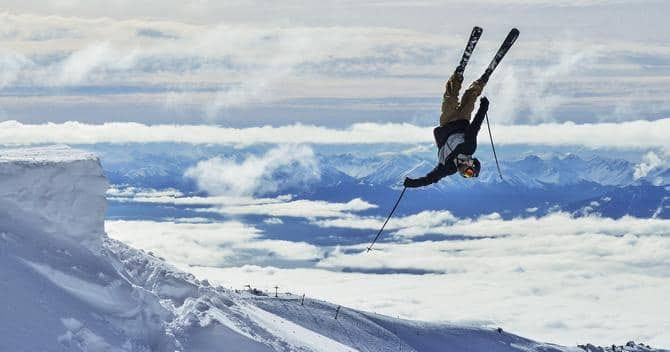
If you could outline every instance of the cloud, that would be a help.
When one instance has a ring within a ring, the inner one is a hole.
[[[357,123],[343,129],[298,124],[276,127],[229,128],[204,125],[147,125],[136,123],[108,123],[97,125],[76,122],[39,124],[25,124],[15,121],[0,122],[0,143],[7,145],[24,145],[54,143],[77,144],[111,143],[115,144],[136,143],[181,143],[231,145],[278,144],[324,144],[328,145],[375,144],[384,143],[405,144],[432,143],[432,128],[406,124]],[[534,125],[495,125],[496,144],[507,145],[581,146],[593,148],[637,149],[660,148],[670,151],[670,139],[666,138],[670,132],[670,118],[651,121],[644,120],[616,123],[549,123]],[[264,158],[279,157],[292,149],[309,160],[309,150],[302,147],[283,147],[268,154]],[[204,165],[213,167],[232,164],[223,160],[216,160]],[[248,166],[253,166],[252,161],[263,164],[270,159],[249,159]],[[311,161],[302,167],[311,168]]]
[[[236,221],[207,223],[189,222],[121,221],[106,221],[105,226],[110,237],[124,242],[136,247],[154,251],[156,255],[162,256],[171,263],[180,264],[212,266],[229,266],[249,263],[266,264],[288,262],[311,261],[319,258],[323,255],[323,251],[317,247],[303,242],[292,242],[280,240],[261,239],[262,232],[256,228]]]
[[[265,223],[271,225],[279,225],[284,223],[282,219],[281,221],[281,218],[276,218],[272,217],[274,218],[268,218],[262,221]]]
[[[209,160],[199,162],[197,165],[186,170],[185,176],[194,179],[200,189],[204,190],[213,195],[254,195],[270,193],[293,187],[297,187],[320,180],[320,172],[317,160],[312,149],[306,146],[284,145],[270,150],[260,157],[251,155],[242,161],[228,160],[217,157]]]
[[[398,143],[411,144],[430,141],[433,133],[427,128],[406,124],[376,124],[370,123],[356,124],[347,129],[336,129],[298,124],[279,127],[268,126],[244,128],[231,128],[203,125],[155,125],[151,126],[138,123],[107,123],[96,125],[74,122],[67,122],[62,124],[52,123],[35,125],[25,124],[15,121],[0,122],[0,141],[6,145],[22,145],[48,143],[86,144],[105,143],[154,143],[167,142],[201,144],[239,145],[307,143],[322,144],[357,144]]]
[[[651,151],[645,154],[641,163],[635,166],[634,178],[637,179],[647,176],[649,172],[658,167],[663,165],[664,161],[655,153]]]
[[[625,4],[630,3],[622,0],[489,0],[407,1],[380,1],[376,0],[358,1],[338,1],[335,7],[295,0],[285,1],[282,5],[260,1],[227,1],[203,0],[186,4],[175,0],[168,0],[161,2],[162,7],[157,7],[155,1],[142,1],[132,2],[125,0],[106,1],[98,0],[63,0],[59,1],[47,0],[37,0],[28,2],[16,0],[6,0],[2,6],[22,12],[50,15],[61,15],[66,13],[72,16],[127,18],[154,18],[186,20],[190,22],[207,23],[222,21],[228,22],[241,21],[255,23],[280,22],[284,18],[295,18],[300,15],[314,16],[328,10],[337,13],[355,11],[370,8],[362,14],[369,15],[379,8],[388,9],[392,20],[400,23],[404,10],[415,8],[424,8],[428,11],[442,8],[446,5],[453,7],[468,9],[493,5],[502,7],[539,8],[570,7],[583,8],[591,6]],[[644,6],[652,1],[647,0],[634,3],[638,6]],[[258,11],[260,6],[265,6],[268,11]]]
[[[157,38],[164,39],[178,39],[178,37],[174,35],[167,33],[162,32],[158,30],[150,28],[141,28],[137,30],[137,35],[143,37]]]
[[[635,149],[660,147],[670,151],[670,142],[663,141],[661,135],[666,133],[670,127],[670,118],[652,121],[641,120],[619,123],[600,123],[578,124],[569,122],[560,124],[550,123],[537,125],[497,126],[496,139],[503,144],[521,144],[559,146],[566,146],[570,145],[597,148],[631,148]]]
[[[18,78],[22,70],[31,64],[30,60],[20,54],[16,53],[4,53],[0,55],[0,88],[3,88],[9,85],[14,83]]]
[[[133,57],[132,53],[125,56],[113,49],[110,43],[103,42],[101,43],[95,43],[88,46],[69,55],[61,64],[59,77],[56,82],[63,84],[72,84],[84,82],[89,79],[92,73],[99,69],[126,69],[132,66],[133,62]]]
[[[172,189],[164,189],[160,190],[131,187],[120,187],[112,186],[107,193],[107,198],[119,202],[135,202],[165,204],[184,205],[211,205],[234,206],[240,206],[260,204],[266,204],[286,202],[292,200],[292,195],[283,195],[273,198],[257,198],[246,196],[209,196],[205,197],[199,196],[186,196],[178,190]]]
[[[595,217],[573,217],[569,214],[558,212],[542,217],[531,217],[508,220],[504,220],[494,214],[474,220],[465,219],[446,226],[432,227],[431,232],[448,235],[497,236],[519,236],[530,235],[535,236],[550,235],[577,235],[600,234],[612,236],[620,234],[628,234],[637,236],[654,235],[661,236],[670,234],[670,221],[664,220],[653,221],[631,217],[624,217],[618,220],[614,219]],[[563,226],[567,221],[571,226]]]
[[[245,77],[240,84],[218,92],[213,100],[207,106],[206,111],[209,118],[214,118],[221,110],[250,104],[255,100],[272,100],[273,87],[281,86],[283,80],[293,74],[296,66],[307,59],[305,52],[312,50],[315,44],[314,37],[301,32],[286,32],[278,41],[276,45],[264,55],[268,57],[262,68],[254,71]]]
[[[424,211],[419,213],[390,220],[385,229],[392,231],[399,240],[430,234],[450,236],[485,237],[523,236],[531,234],[535,236],[550,235],[574,235],[595,234],[614,235],[623,233],[637,236],[670,234],[670,221],[657,219],[653,220],[630,217],[624,217],[618,220],[593,216],[587,216],[575,217],[568,213],[557,212],[541,217],[527,217],[504,220],[496,213],[485,215],[475,219],[454,217],[449,211]],[[360,217],[349,214],[339,218],[314,221],[311,223],[323,227],[333,227],[359,229],[378,229],[385,219],[381,218]],[[562,226],[565,221],[574,226],[568,227]]]
[[[205,211],[209,212],[213,211],[229,215],[265,215],[275,217],[289,217],[315,219],[320,218],[338,218],[351,216],[351,212],[358,212],[378,207],[359,198],[357,198],[345,203],[333,203],[324,201],[312,200],[295,200],[283,202],[273,202],[261,204],[238,205],[214,207],[206,209],[199,209],[199,211]]]
[[[213,196],[205,197],[183,196],[180,192],[168,189],[162,190],[128,188],[111,188],[107,195],[109,200],[120,202],[133,202],[195,206],[207,205],[211,207],[198,207],[193,210],[200,212],[214,212],[226,215],[264,215],[271,216],[264,221],[269,224],[279,224],[283,223],[280,217],[288,217],[312,219],[333,218],[347,219],[353,217],[354,213],[376,208],[378,207],[357,197],[345,203],[330,202],[318,200],[295,199],[290,195],[281,195],[274,198],[257,198],[246,196]],[[417,219],[421,221],[432,215],[422,213],[416,216],[410,216],[406,219]],[[338,221],[332,222],[317,222],[324,227],[338,227]],[[353,224],[349,222],[341,223],[344,225],[363,226],[357,222],[361,218],[353,218]],[[432,219],[432,223],[448,216],[444,214],[439,214]],[[370,219],[371,222],[376,226],[378,219]],[[396,226],[393,222],[390,226]]]
[[[396,234],[409,237],[413,235],[424,235],[431,232],[433,227],[440,226],[445,226],[456,223],[459,219],[454,216],[448,211],[423,211],[419,213],[402,217],[396,217],[389,220],[385,229],[391,231],[396,230]],[[322,227],[328,228],[333,227],[342,228],[365,229],[380,229],[386,218],[376,217],[361,217],[350,215],[344,217],[314,221],[313,224]]]
[[[501,73],[501,77],[491,81],[491,86],[484,93],[490,95],[491,100],[495,102],[492,109],[502,122],[508,123],[515,121],[547,122],[555,119],[555,110],[567,104],[569,100],[575,99],[570,93],[560,89],[560,85],[564,83],[565,77],[576,76],[582,74],[604,49],[599,46],[573,42],[553,42],[548,44],[542,56],[534,59],[547,61],[543,66],[532,65],[528,67],[518,67],[514,66],[507,68]],[[528,111],[525,115],[519,115],[524,109]]]
[[[175,263],[187,263],[214,266],[225,265],[233,261],[236,255],[233,246],[237,243],[241,243],[252,240],[258,236],[260,231],[253,227],[237,222],[229,222],[213,224],[201,224],[142,221],[107,221],[105,224],[106,230],[110,237],[117,239],[136,247],[150,249],[158,254]]]
[[[335,60],[369,56],[394,47],[404,47],[408,43],[428,48],[439,37],[410,30],[378,27],[281,25],[238,23],[204,24],[138,19],[115,20],[106,14],[100,18],[45,16],[26,14],[0,13],[3,23],[11,23],[12,31],[5,34],[19,44],[20,51],[17,55],[37,58],[33,65],[14,68],[24,75],[26,80],[37,88],[47,85],[70,85],[82,83],[93,83],[105,86],[115,84],[128,85],[129,81],[148,86],[167,84],[174,89],[165,93],[184,104],[205,93],[204,109],[211,117],[223,109],[277,100],[293,95],[298,87],[288,88],[287,79],[300,72],[295,71],[298,66],[308,64],[317,67]],[[38,46],[34,45],[35,37],[44,43]]]
[[[173,203],[176,197],[183,197],[183,193],[179,190],[170,188],[161,190],[151,189],[146,189],[134,187],[123,187],[111,186],[106,192],[108,197],[116,200],[129,199],[136,201],[142,201],[146,199],[171,199]]]
[[[38,6],[19,2],[4,7],[13,10],[0,14],[6,28],[0,28],[0,35],[18,56],[29,61],[5,71],[3,80],[12,95],[3,102],[45,115],[40,121],[52,119],[54,102],[64,106],[71,118],[101,121],[104,117],[91,115],[79,105],[84,103],[116,112],[110,116],[146,121],[146,114],[162,115],[162,122],[187,118],[202,121],[235,116],[242,109],[270,111],[284,116],[297,110],[332,110],[335,105],[382,120],[385,110],[396,109],[400,103],[387,103],[378,99],[416,99],[419,103],[401,105],[413,116],[437,111],[445,65],[455,65],[462,48],[469,24],[462,19],[476,17],[491,5],[487,0],[471,5],[455,2],[429,2],[409,8],[414,16],[407,16],[408,8],[397,2],[342,3],[326,11],[356,11],[360,16],[305,16],[305,12],[323,13],[321,5],[270,6],[279,13],[296,13],[300,21],[284,21],[272,11],[251,14],[244,11],[256,7],[248,4],[215,4],[208,2],[180,6],[175,18],[145,2],[129,6],[125,0],[96,7],[88,3],[75,6]],[[574,16],[582,8],[557,11],[555,7],[518,0],[497,9],[511,12],[516,6],[533,7],[538,12],[526,15],[513,11],[523,25],[521,39],[489,87],[500,121],[563,121],[567,119],[616,120],[658,116],[668,111],[664,59],[668,54],[658,19],[644,29],[638,25],[642,6],[622,3],[589,2],[617,12],[632,9],[624,24],[593,26],[588,17],[597,16],[596,8]],[[442,29],[426,28],[427,18],[455,11],[471,13]],[[486,39],[472,64],[477,71],[489,58],[483,51],[493,51],[498,42]],[[663,4],[649,2],[647,12],[663,13]],[[139,116],[120,109],[130,106],[141,106]],[[492,33],[508,25],[502,22],[490,23]],[[566,0],[557,6],[573,7],[582,2]],[[379,5],[394,15],[377,17]],[[315,121],[293,113],[291,121]],[[603,44],[597,48],[597,65],[592,64],[595,43]],[[653,31],[654,43],[638,39],[651,37],[643,31]],[[264,113],[262,121],[276,121]],[[360,114],[348,119],[363,120]],[[609,27],[608,32],[593,29]],[[198,19],[188,20],[187,13]]]

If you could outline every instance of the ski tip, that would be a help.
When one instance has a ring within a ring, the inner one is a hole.
[[[517,36],[521,33],[520,32],[517,28],[514,28],[509,32],[512,33]]]

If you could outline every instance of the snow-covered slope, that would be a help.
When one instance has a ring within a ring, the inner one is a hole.
[[[506,332],[484,328],[406,321],[343,308],[335,320],[336,305],[307,298],[302,304],[299,297],[283,294],[275,297],[235,291],[213,286],[173,267],[158,258],[106,237],[103,224],[106,182],[97,157],[63,147],[0,151],[0,291],[4,300],[0,307],[0,351],[322,351],[579,351],[584,350],[537,343]],[[648,351],[646,347],[634,345],[628,351]]]
[[[101,236],[104,232],[103,224],[106,205],[104,193],[107,188],[107,183],[97,158],[90,154],[76,151],[64,146],[57,147],[7,150],[0,152],[0,206],[3,210],[2,217],[11,216],[17,227],[26,226],[35,227],[53,236],[65,237],[77,241],[82,241],[93,247],[99,247]],[[8,226],[7,222],[3,220],[3,226]]]
[[[106,180],[97,158],[90,154],[74,151],[66,147],[11,150],[0,152],[0,267],[0,288],[4,303],[0,307],[0,351],[25,351],[114,350],[111,346],[133,348],[137,346],[166,346],[170,343],[161,323],[171,315],[151,294],[133,285],[122,276],[114,262],[109,260],[103,247]]]

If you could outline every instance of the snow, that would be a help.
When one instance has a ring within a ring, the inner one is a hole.
[[[84,243],[92,248],[99,248],[101,236],[104,232],[104,219],[106,204],[104,193],[108,186],[98,159],[93,154],[73,150],[64,146],[23,149],[15,149],[0,151],[0,207],[4,209],[0,217],[5,224],[9,220],[17,222],[15,226],[24,227],[34,227],[53,236]]]
[[[243,351],[247,352],[292,351],[583,351],[576,347],[563,347],[540,343],[505,332],[483,327],[417,322],[392,318],[341,307],[337,320],[334,316],[337,305],[307,298],[301,305],[299,297],[286,294],[275,297],[233,291],[201,281],[154,256],[107,237],[104,230],[105,193],[107,186],[99,161],[94,155],[61,146],[0,151],[0,291],[6,304],[0,305],[0,351]],[[648,351],[634,345],[628,351]]]
[[[342,344],[303,326],[285,320],[279,316],[259,308],[249,305],[247,308],[250,317],[266,329],[294,346],[302,346],[309,350],[323,350],[337,352],[355,352],[356,350],[351,347]]]

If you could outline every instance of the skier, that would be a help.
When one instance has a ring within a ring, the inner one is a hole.
[[[486,83],[488,77],[484,76],[474,81],[464,93],[460,103],[458,99],[463,77],[460,66],[446,83],[446,89],[442,105],[442,113],[440,117],[439,124],[433,131],[438,153],[438,165],[430,172],[426,176],[415,179],[406,177],[403,185],[410,188],[426,186],[437,182],[442,178],[458,172],[461,176],[467,178],[478,177],[481,167],[480,160],[473,158],[477,145],[477,136],[489,105],[487,97],[481,97],[479,108],[474,118],[470,122],[476,99],[481,93]]]
[[[481,169],[481,164],[479,160],[473,157],[477,146],[477,135],[484,119],[490,102],[486,97],[481,97],[479,108],[471,122],[471,117],[477,97],[481,95],[483,89],[491,75],[518,37],[519,31],[515,28],[510,31],[497,53],[482,76],[473,82],[463,95],[460,102],[458,98],[463,78],[463,72],[482,33],[482,28],[474,27],[458,67],[447,82],[443,101],[439,127],[434,129],[434,136],[438,152],[438,164],[433,170],[423,177],[415,179],[407,177],[404,181],[404,186],[410,188],[426,186],[437,182],[442,178],[457,172],[463,177],[467,178],[478,177]]]
[[[465,91],[459,104],[458,98],[463,78],[464,70],[482,34],[482,28],[475,26],[472,31],[459,65],[447,83],[442,106],[442,113],[440,117],[440,126],[434,129],[434,136],[438,151],[438,165],[430,172],[426,176],[415,179],[405,177],[403,189],[385,221],[367,249],[369,253],[381,234],[408,188],[422,187],[439,181],[443,177],[459,172],[464,178],[478,177],[481,167],[480,161],[472,157],[476,150],[477,144],[477,135],[488,110],[489,102],[486,97],[481,97],[479,109],[471,123],[471,116],[476,100],[481,94],[483,89],[489,78],[519,36],[519,30],[514,28],[510,31],[482,76],[477,80]]]

